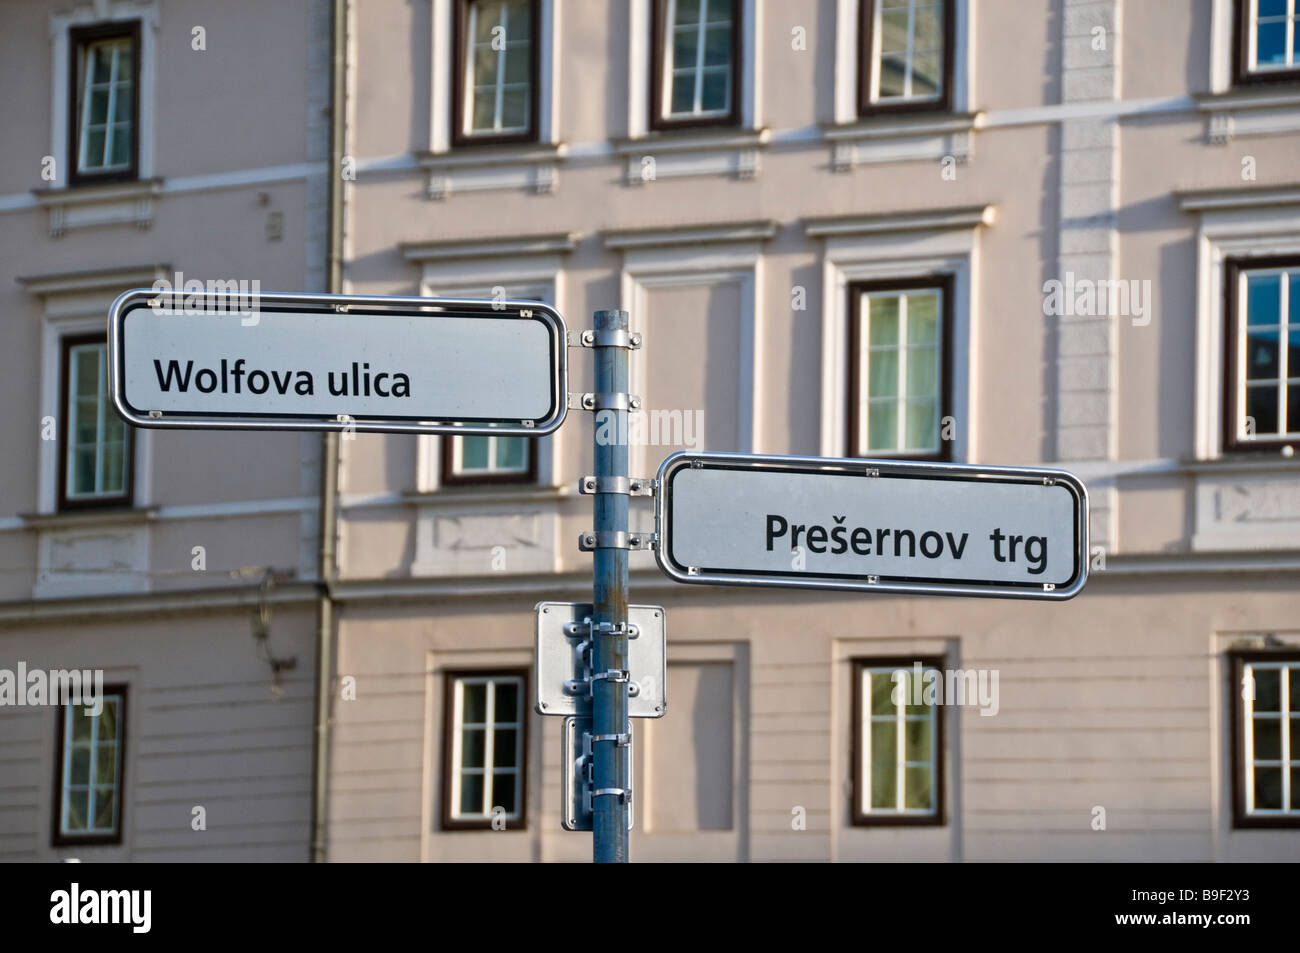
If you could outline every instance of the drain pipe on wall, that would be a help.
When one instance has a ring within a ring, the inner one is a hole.
[[[317,622],[317,663],[312,792],[311,861],[318,864],[327,861],[327,821],[330,737],[333,702],[334,601],[332,589],[336,572],[338,470],[340,466],[338,433],[328,432],[322,436],[321,460]],[[327,293],[336,294],[342,291],[343,183],[341,172],[345,147],[346,89],[347,0],[331,0],[330,83],[330,165],[327,171],[328,190]]]

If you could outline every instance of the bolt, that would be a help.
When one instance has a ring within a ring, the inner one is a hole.
[[[641,402],[639,398],[634,397],[629,400],[629,405],[631,409],[636,410],[640,408]]]
[[[582,333],[582,339],[585,344],[589,345],[595,342],[595,332],[589,330]]]

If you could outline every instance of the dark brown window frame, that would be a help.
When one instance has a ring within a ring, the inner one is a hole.
[[[118,718],[121,727],[120,756],[120,769],[117,781],[118,797],[118,813],[116,829],[112,834],[87,834],[65,835],[61,829],[61,812],[63,801],[63,766],[67,704],[56,706],[56,750],[52,814],[52,834],[51,843],[53,847],[78,846],[116,846],[122,844],[127,810],[125,804],[128,743],[128,686],[125,682],[103,685],[103,696],[120,695],[121,699]]]
[[[444,437],[440,462],[440,482],[442,486],[525,485],[536,483],[538,478],[538,438],[525,437],[519,438],[527,441],[528,455],[528,466],[526,470],[471,473],[457,473],[454,464],[456,439],[454,435]]]
[[[952,417],[953,365],[953,301],[954,277],[951,273],[938,273],[928,276],[850,282],[847,287],[849,328],[847,355],[848,407],[847,422],[846,457],[860,459],[872,458],[942,462],[950,462],[953,457],[953,442],[942,438],[942,418]],[[943,298],[940,319],[943,325],[939,338],[941,350],[941,374],[939,400],[940,433],[938,451],[926,454],[883,453],[878,451],[868,451],[858,445],[859,402],[858,395],[861,384],[861,371],[858,358],[860,339],[860,298],[862,293],[878,291],[904,291],[939,287]]]
[[[60,355],[59,385],[60,389],[60,414],[57,450],[59,456],[57,472],[57,507],[61,511],[131,507],[134,499],[134,483],[135,471],[133,426],[124,422],[124,465],[127,471],[124,492],[116,495],[87,498],[71,498],[68,494],[68,442],[71,436],[69,391],[71,383],[70,353],[74,346],[106,343],[105,334],[96,334],[64,335],[59,339]],[[117,413],[106,395],[110,402],[109,413]]]
[[[489,133],[466,133],[464,129],[469,7],[475,0],[455,0],[453,7],[452,103],[451,118],[451,143],[455,148],[478,146],[534,143],[539,141],[540,107],[540,73],[541,35],[540,0],[529,0],[530,14],[532,21],[530,32],[530,58],[529,81],[530,85],[529,128],[527,132]]]
[[[726,115],[675,118],[663,116],[663,95],[664,73],[667,44],[667,0],[653,0],[651,38],[651,63],[649,129],[656,131],[667,131],[714,127],[732,127],[740,125],[743,81],[741,33],[743,28],[743,9],[740,0],[731,0],[731,108]]]
[[[446,831],[472,831],[491,830],[492,818],[474,819],[452,817],[453,742],[452,733],[456,722],[454,682],[461,678],[518,678],[522,681],[520,702],[523,762],[520,767],[518,795],[520,809],[518,818],[506,820],[505,830],[526,830],[528,815],[528,776],[530,769],[530,726],[529,671],[525,668],[446,669],[443,673],[443,709],[440,799],[441,830]]]
[[[921,112],[948,112],[952,111],[954,77],[955,11],[952,0],[942,0],[944,17],[943,36],[944,40],[943,73],[940,98],[933,100],[912,100],[890,103],[873,103],[870,96],[872,71],[874,67],[872,56],[875,0],[859,0],[859,49],[857,79],[858,115],[864,118],[880,115]]]
[[[1292,83],[1300,82],[1300,66],[1291,69],[1281,70],[1251,71],[1248,66],[1250,29],[1249,14],[1250,0],[1235,0],[1234,6],[1233,79],[1233,86],[1246,86],[1263,84]]]
[[[918,662],[925,668],[945,669],[946,661],[943,656],[919,655],[914,656],[880,657],[862,656],[851,658],[850,664],[853,682],[852,693],[852,726],[850,731],[851,783],[850,824],[855,827],[921,826],[928,827],[942,827],[946,825],[945,750],[945,721],[946,705],[935,705],[935,746],[936,752],[935,764],[936,810],[932,815],[898,815],[872,814],[861,811],[862,780],[861,731],[864,701],[862,694],[861,676],[863,668],[894,668],[910,670]]]
[[[1223,364],[1221,370],[1222,399],[1221,444],[1224,453],[1247,453],[1270,452],[1275,454],[1284,447],[1300,445],[1300,438],[1244,441],[1237,438],[1237,417],[1245,410],[1238,405],[1237,387],[1238,323],[1245,316],[1238,314],[1240,274],[1251,270],[1286,267],[1300,267],[1300,255],[1249,258],[1245,257],[1227,258],[1224,263],[1224,283]],[[1279,347],[1285,346],[1285,342],[1280,342]]]
[[[69,32],[68,152],[68,182],[70,186],[84,186],[135,181],[139,176],[140,116],[140,86],[142,71],[141,21],[137,20],[102,23],[85,27],[70,27]],[[90,42],[129,36],[132,43],[132,115],[130,165],[127,169],[104,172],[83,172],[79,170],[81,99],[83,87],[80,74],[83,58],[82,48]]]
[[[1242,691],[1245,664],[1254,662],[1281,661],[1300,662],[1300,649],[1283,649],[1255,650],[1242,649],[1228,651],[1229,669],[1229,683],[1226,697],[1232,700],[1231,731],[1232,735],[1230,747],[1232,762],[1233,829],[1300,829],[1300,815],[1284,816],[1264,816],[1247,814],[1245,799],[1245,718]]]

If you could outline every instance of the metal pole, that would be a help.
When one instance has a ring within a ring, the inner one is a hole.
[[[628,681],[609,675],[627,672],[628,534],[628,497],[626,492],[597,492],[593,499],[595,542],[593,569],[593,674],[598,676],[592,687],[592,733],[603,738],[593,743],[593,791],[606,792],[593,797],[593,861],[598,862],[628,862],[629,795],[629,779],[624,776],[625,750],[614,737],[628,734]],[[594,459],[598,490],[609,490],[607,478],[629,476],[628,413],[625,400],[620,407],[598,409],[595,414]],[[605,345],[595,345],[595,388],[597,395],[628,394],[628,347]],[[594,313],[595,331],[627,331],[627,311],[601,310]]]

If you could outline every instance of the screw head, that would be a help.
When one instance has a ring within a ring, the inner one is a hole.
[[[588,330],[583,332],[582,337],[583,342],[587,344],[593,343],[595,339],[594,331]]]

